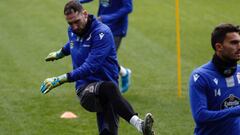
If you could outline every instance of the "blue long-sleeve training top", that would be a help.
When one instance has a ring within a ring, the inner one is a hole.
[[[231,76],[226,78],[218,72],[214,64],[211,61],[206,64],[194,70],[190,76],[189,89],[190,102],[192,114],[196,125],[194,132],[194,135],[236,135],[240,134],[240,118],[239,120],[240,112],[240,67],[238,66],[236,72]]]
[[[132,0],[99,0],[99,3],[98,16],[100,16],[102,20],[102,22],[109,26],[114,36],[126,36],[128,27],[128,14],[132,12],[133,8],[132,4]],[[78,0],[82,3],[90,2],[94,0]]]
[[[76,90],[78,90],[82,87],[88,84],[93,82],[104,81],[111,81],[118,85],[118,79],[119,67],[117,59],[113,36],[109,27],[102,23],[98,21],[91,15],[89,15],[89,19],[91,20],[89,29],[86,31],[82,37],[80,37],[73,33],[71,27],[68,28],[68,34],[69,40],[62,49],[62,52],[66,55],[71,55],[73,68],[73,71],[68,73],[68,80],[72,82],[72,81],[76,81]]]

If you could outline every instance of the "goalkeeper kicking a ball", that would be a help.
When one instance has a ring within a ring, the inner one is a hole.
[[[77,0],[67,2],[64,8],[64,13],[66,20],[69,25],[68,32],[69,41],[58,51],[50,53],[47,57],[45,61],[52,61],[71,55],[72,60],[73,70],[70,72],[56,77],[48,78],[43,82],[40,89],[42,93],[46,94],[54,88],[68,82],[75,82],[77,96],[79,97],[81,106],[91,112],[96,112],[99,135],[118,135],[118,130],[119,116],[121,117],[134,126],[140,132],[144,135],[155,135],[152,129],[153,123],[153,118],[151,113],[147,113],[144,119],[140,119],[127,100],[122,97],[118,87],[118,79],[119,67],[117,59],[113,36],[110,29],[104,24],[100,22],[93,16],[88,14],[87,12]]]

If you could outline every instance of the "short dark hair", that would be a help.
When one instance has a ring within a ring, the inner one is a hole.
[[[239,26],[236,26],[232,24],[228,23],[225,23],[221,24],[215,27],[211,35],[211,41],[212,47],[215,51],[216,50],[215,45],[217,43],[223,43],[224,40],[227,33],[236,32],[240,34],[240,31]]]
[[[79,12],[80,14],[83,10],[83,8],[81,4],[78,0],[72,0],[67,3],[66,4],[64,8],[64,15],[70,15],[68,14]]]

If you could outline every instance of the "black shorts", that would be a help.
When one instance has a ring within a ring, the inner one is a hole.
[[[78,97],[79,97],[81,106],[83,107],[87,110],[91,112],[101,112],[103,111],[103,107],[101,106],[98,96],[99,87],[102,82],[93,82],[95,83],[91,83],[81,89],[79,93],[77,93]]]
[[[99,89],[100,85],[104,82],[95,82],[87,85],[78,91],[81,91],[77,93],[78,97],[79,97],[81,106],[84,108],[88,111],[93,112],[97,112],[97,121],[99,132],[100,135],[118,135],[118,129],[119,117],[117,113],[114,110],[111,103],[109,103],[102,105],[100,100],[99,97]]]

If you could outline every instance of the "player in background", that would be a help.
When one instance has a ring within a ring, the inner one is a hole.
[[[99,0],[98,19],[99,20],[105,24],[109,26],[113,34],[116,47],[117,51],[119,49],[121,42],[124,37],[126,37],[128,26],[128,14],[130,14],[131,13],[133,8],[132,5],[132,0]],[[120,66],[121,86],[121,92],[123,93],[127,91],[131,83],[131,71],[129,68],[125,68],[122,66]],[[78,0],[82,3],[85,3],[93,1],[94,0]]]
[[[211,43],[215,53],[212,58],[209,62],[201,66],[193,71],[190,78],[189,87],[190,102],[192,114],[196,125],[194,132],[194,135],[238,135],[240,132],[240,68],[237,63],[240,58],[240,31],[239,27],[232,24],[221,24],[216,26],[212,33],[211,38]]]
[[[107,26],[96,19],[93,15],[89,15],[85,9],[84,10],[79,1],[75,0],[67,3],[64,8],[64,13],[66,20],[69,25],[68,32],[69,41],[58,51],[50,53],[46,58],[46,61],[53,61],[70,55],[72,59],[73,70],[65,74],[56,77],[48,78],[42,83],[40,89],[44,95],[54,88],[59,86],[67,82],[75,82],[76,93],[80,100],[80,103],[82,107],[91,112],[96,112],[99,135],[118,135],[119,116],[134,126],[138,131],[144,135],[153,135],[154,133],[152,129],[153,123],[153,119],[151,113],[147,113],[144,120],[140,119],[129,103],[121,94],[118,88],[118,79],[119,67],[117,59],[116,49],[115,49],[113,36],[111,30]]]

